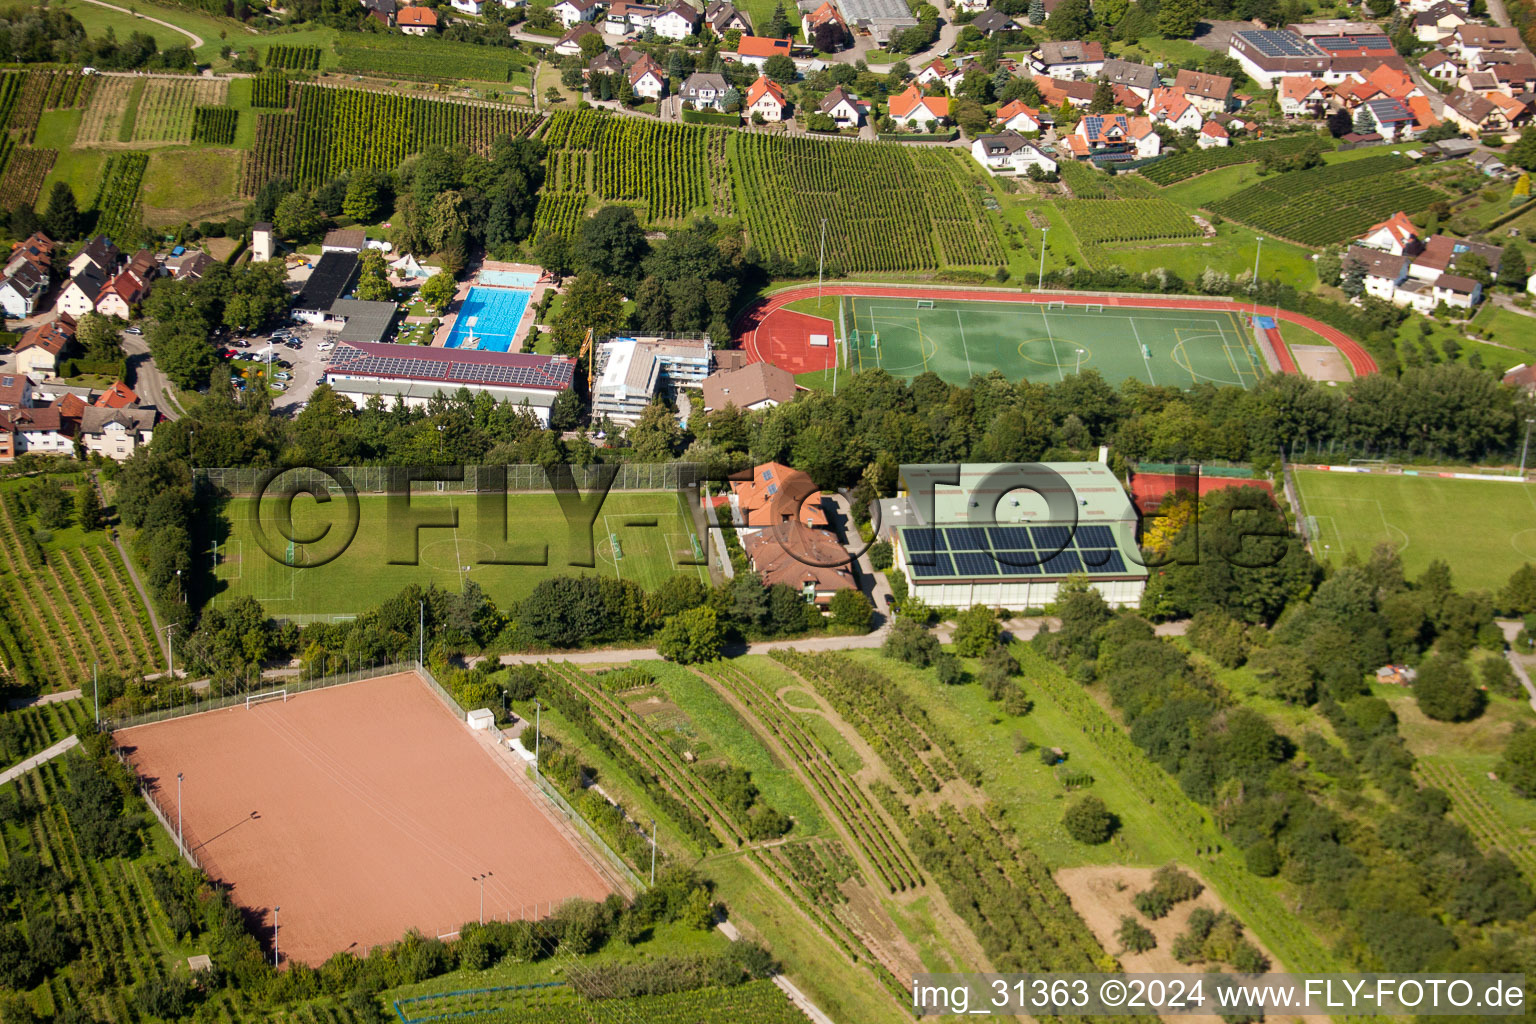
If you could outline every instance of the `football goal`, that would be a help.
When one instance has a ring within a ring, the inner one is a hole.
[[[1086,312],[1093,313],[1102,313],[1105,307],[1101,304],[1086,304],[1084,308]]]
[[[1057,300],[1052,300],[1047,302],[1046,307],[1047,311],[1054,309],[1065,310],[1066,306],[1065,301]]]
[[[928,299],[918,299],[916,302],[916,309],[934,309],[934,300]]]
[[[285,703],[287,694],[286,688],[272,691],[248,695],[245,702],[247,711],[258,704],[276,700],[280,700]]]

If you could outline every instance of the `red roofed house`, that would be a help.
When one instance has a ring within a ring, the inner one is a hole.
[[[730,500],[734,522],[743,532],[797,522],[814,529],[828,529],[830,525],[817,486],[805,472],[775,462],[755,466],[749,479],[733,479]]]
[[[1219,122],[1212,120],[1204,124],[1197,139],[1197,146],[1202,149],[1226,146],[1230,144],[1230,135]]]
[[[963,79],[963,73],[943,59],[939,57],[926,65],[917,75],[915,81],[922,86],[927,86],[934,83],[940,83],[949,93],[954,94]]]
[[[1064,102],[1076,108],[1086,108],[1091,104],[1096,86],[1094,82],[1085,80],[1065,80],[1052,78],[1042,75],[1035,75],[1033,80],[1042,95],[1044,105],[1054,110],[1060,108]]]
[[[98,407],[111,408],[126,408],[138,405],[138,397],[136,393],[121,381],[117,381],[99,395],[93,404]]]
[[[738,44],[737,53],[740,61],[761,70],[769,58],[778,55],[788,56],[791,51],[791,41],[786,38],[774,38],[743,35]]]
[[[1399,211],[1386,220],[1373,226],[1359,238],[1359,244],[1367,247],[1386,251],[1394,255],[1416,255],[1421,249],[1418,230],[1404,212]]]
[[[648,53],[635,62],[627,71],[628,78],[633,95],[651,100],[660,99],[666,92],[666,72]]]
[[[1164,124],[1176,131],[1192,130],[1197,132],[1204,120],[1200,112],[1179,89],[1158,88],[1153,92],[1147,111],[1154,122]]]
[[[766,586],[784,584],[798,591],[807,601],[825,609],[835,594],[842,590],[859,589],[851,568],[851,559],[846,550],[828,531],[811,529],[797,521],[779,529],[765,529],[742,538],[743,550]]]
[[[743,113],[755,120],[757,115],[761,115],[762,120],[773,123],[782,122],[788,105],[783,91],[779,84],[761,74],[748,89]]]
[[[75,338],[75,321],[67,315],[60,314],[56,319],[34,326],[23,335],[15,350],[15,369],[17,373],[42,377],[55,375],[61,354]]]
[[[17,266],[19,261],[24,261],[45,272],[51,273],[51,264],[55,243],[41,232],[34,232],[30,237],[12,247],[5,266],[5,271],[9,272]]]
[[[1123,114],[1089,115],[1081,118],[1074,133],[1066,139],[1075,156],[1086,156],[1096,153],[1112,153],[1135,154],[1132,158],[1139,159],[1159,155],[1162,141],[1152,127],[1151,121],[1146,118],[1128,118]]]
[[[1039,111],[1025,104],[1020,100],[1015,100],[1000,107],[995,117],[1005,129],[1023,133],[1040,131],[1042,127]]]
[[[1324,116],[1333,88],[1321,79],[1301,75],[1284,77],[1279,80],[1278,98],[1282,115],[1286,117],[1319,118]]]
[[[920,87],[914,83],[901,93],[890,98],[888,105],[889,116],[901,128],[924,129],[931,125],[941,125],[948,121],[950,101],[948,97],[931,97],[923,95]]]
[[[438,20],[435,12],[429,7],[401,7],[396,13],[396,26],[406,35],[425,36],[435,31],[438,26]]]
[[[1181,90],[1194,106],[1204,114],[1227,112],[1233,105],[1233,83],[1231,78],[1207,73],[1181,69],[1175,78],[1174,88]]]
[[[96,312],[105,316],[114,316],[126,319],[131,317],[134,309],[149,295],[148,283],[130,270],[124,270],[107,283],[97,297],[96,304]]]
[[[851,38],[846,24],[835,6],[828,0],[819,7],[803,16],[802,21],[802,32],[805,39],[817,44],[818,49],[834,49],[846,44]],[[830,45],[826,47],[820,46],[823,36]]]

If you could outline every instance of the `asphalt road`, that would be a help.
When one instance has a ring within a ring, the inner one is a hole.
[[[126,334],[122,336],[124,350],[127,358],[129,385],[138,395],[141,403],[155,406],[164,418],[172,420],[180,418],[184,411],[175,403],[173,387],[151,359],[148,345],[143,335]]]

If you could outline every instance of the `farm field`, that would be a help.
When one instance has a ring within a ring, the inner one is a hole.
[[[15,689],[41,693],[81,686],[89,680],[94,665],[123,674],[132,674],[158,666],[160,657],[145,610],[116,551],[101,532],[85,533],[75,527],[52,531],[46,541],[38,542],[18,485],[0,486],[0,576],[7,580],[0,606],[0,646]]]
[[[1381,155],[1333,164],[1266,179],[1226,198],[1206,204],[1216,213],[1305,245],[1320,246],[1356,237],[1370,226],[1399,210],[1415,214],[1446,194],[1439,190],[1404,178],[1401,173],[1412,165],[1407,160],[1393,155]]]
[[[357,614],[375,605],[378,594],[393,593],[412,583],[433,583],[455,592],[472,579],[499,605],[509,605],[527,595],[544,577],[597,573],[633,580],[650,590],[677,571],[705,572],[704,567],[685,564],[694,558],[692,521],[673,492],[613,491],[606,500],[592,529],[595,568],[567,564],[585,553],[570,546],[567,523],[553,495],[514,494],[507,499],[507,524],[512,543],[523,549],[500,549],[481,539],[476,498],[472,495],[413,494],[410,505],[429,514],[458,514],[458,530],[426,529],[420,533],[419,565],[389,565],[387,499],[382,496],[360,496],[360,524],[355,540],[338,559],[316,568],[296,568],[268,556],[256,538],[253,499],[231,498],[223,513],[229,524],[228,536],[219,539],[216,603],[247,595],[261,601],[272,614],[297,619]],[[335,505],[323,506],[301,497],[293,503],[294,529],[298,534],[328,522]],[[487,557],[543,557],[527,548],[530,544],[548,545],[548,565],[479,565]],[[619,557],[615,559],[611,536],[619,541]],[[277,526],[268,519],[265,525],[275,538]],[[485,524],[493,536],[500,524]],[[296,548],[295,560],[310,557]],[[277,548],[278,560],[287,557],[284,548]]]
[[[337,43],[337,69],[346,73],[381,76],[388,78],[433,80],[448,77],[504,84],[512,82],[514,73],[526,68],[528,61],[520,52],[509,48],[489,47],[429,38],[408,38],[395,34],[368,34],[348,33]]]
[[[1248,143],[1208,149],[1190,149],[1137,170],[1143,177],[1159,186],[1166,186],[1198,176],[1221,167],[1260,161],[1269,156],[1286,156],[1298,153],[1317,145],[1331,150],[1333,144],[1320,139],[1314,133],[1284,137],[1257,143]]]
[[[601,900],[610,887],[497,760],[501,757],[475,740],[416,674],[409,673],[314,690],[248,708],[240,706],[118,731],[138,773],[156,785],[161,806],[168,806],[177,773],[196,781],[181,796],[188,845],[214,878],[234,886],[234,899],[258,914],[286,901],[282,950],[293,960],[316,965],[337,951],[392,941],[412,928],[438,935],[476,917],[478,890],[470,874],[491,872],[484,885],[485,907],[493,917],[542,917],[550,902],[573,896]],[[275,848],[305,867],[297,876],[270,855]]]
[[[1529,525],[1536,510],[1536,491],[1529,485],[1512,482],[1445,479],[1404,474],[1330,472],[1296,470],[1294,475],[1305,515],[1316,521],[1315,555],[1325,561],[1339,561],[1347,551],[1365,558],[1376,544],[1388,544],[1396,550],[1410,579],[1423,572],[1434,558],[1447,562],[1458,589],[1498,590],[1521,564],[1536,561],[1536,528]]]
[[[238,214],[244,207],[236,197],[238,168],[245,154],[235,149],[200,148],[152,151],[144,176],[142,196],[144,222],[152,227],[171,226],[188,220],[217,219]]]
[[[147,154],[123,152],[109,156],[102,172],[99,188],[90,208],[98,212],[94,230],[109,236],[124,237],[136,231],[142,219],[142,199],[141,184],[150,158]]]
[[[133,123],[133,134],[128,141],[137,146],[158,146],[168,144],[184,144],[196,141],[218,141],[212,139],[194,140],[193,136],[196,123],[196,112],[199,107],[223,107],[227,98],[227,83],[222,80],[153,77],[146,80]]]

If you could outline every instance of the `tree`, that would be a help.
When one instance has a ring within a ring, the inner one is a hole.
[[[1341,273],[1340,288],[1350,298],[1357,298],[1365,291],[1366,265],[1351,254],[1345,256],[1341,262]]]
[[[1110,112],[1115,104],[1113,90],[1107,80],[1100,80],[1095,87],[1089,108],[1089,114],[1105,114]]]
[[[1452,265],[1456,272],[1481,284],[1486,290],[1493,282],[1492,272],[1487,260],[1483,255],[1473,252],[1466,252],[1457,257]]]
[[[71,518],[72,504],[60,485],[53,478],[45,477],[32,488],[29,498],[32,509],[42,527],[49,530],[60,529],[68,525]]]
[[[1536,171],[1536,123],[1524,128],[1518,140],[1514,143],[1509,152],[1509,159],[1518,166],[1527,171]]]
[[[713,607],[701,606],[681,612],[669,618],[657,635],[657,651],[665,658],[683,665],[712,660],[719,658],[723,642],[723,634]]]
[[[779,39],[790,37],[791,28],[783,0],[777,0],[773,13],[766,26],[767,37]]]
[[[56,241],[71,241],[78,237],[81,232],[80,217],[75,196],[69,184],[63,181],[57,181],[52,187],[42,218],[42,226],[45,233]]]
[[[541,233],[533,248],[533,261],[557,278],[563,278],[572,272],[573,258],[569,241],[565,236],[548,231]]]
[[[634,209],[628,206],[609,205],[603,208],[582,224],[575,250],[575,261],[579,267],[604,277],[626,282],[626,291],[630,283],[638,279],[638,269],[648,247],[643,230],[639,224]]]
[[[572,355],[578,353],[589,329],[601,340],[612,334],[623,321],[623,294],[596,273],[584,272],[579,274],[567,290],[565,302],[554,323],[554,346],[557,352]]]
[[[770,79],[782,85],[792,84],[796,79],[798,73],[792,58],[785,54],[776,54],[766,60],[763,67],[763,73]]]
[[[1523,250],[1516,244],[1512,243],[1504,248],[1500,266],[1500,282],[1513,291],[1522,292],[1526,290],[1529,275],[1528,266]]]
[[[1000,633],[1000,627],[993,611],[983,605],[977,605],[958,614],[953,639],[955,651],[961,657],[980,657],[997,644]]]
[[[1501,611],[1508,614],[1522,617],[1536,611],[1536,567],[1529,563],[1525,563],[1511,574],[1504,588],[1499,592],[1498,603]]]
[[[87,359],[100,362],[115,361],[123,358],[121,331],[124,325],[122,321],[95,313],[84,314],[77,324],[76,341],[84,350]]]
[[[1367,134],[1376,131],[1376,125],[1368,107],[1363,104],[1357,108],[1352,125],[1354,132],[1361,134]]]
[[[1485,700],[1464,660],[1448,654],[1434,653],[1420,665],[1414,687],[1415,698],[1421,711],[1430,718],[1441,721],[1458,722],[1471,720],[1481,714]]]
[[[1353,122],[1347,110],[1339,109],[1327,114],[1326,122],[1330,135],[1335,138],[1339,138],[1351,131]]]
[[[969,138],[974,139],[981,134],[985,134],[989,126],[990,118],[980,103],[972,99],[963,99],[955,102],[952,107],[952,113],[956,122]]]
[[[1028,20],[1031,25],[1036,26],[1040,26],[1044,25],[1047,19],[1047,14],[1043,0],[1029,0],[1028,13]]]
[[[1536,799],[1536,729],[1524,728],[1511,734],[1496,773],[1519,795],[1527,799]]]
[[[102,528],[105,522],[104,511],[94,481],[87,479],[77,488],[75,504],[76,512],[76,520],[84,531],[93,531]]]
[[[457,292],[457,282],[452,274],[441,270],[427,279],[418,289],[418,296],[426,305],[440,313],[445,311]]]
[[[1152,932],[1133,917],[1128,915],[1122,915],[1120,926],[1116,933],[1116,937],[1125,952],[1136,953],[1146,952],[1156,947],[1156,939]]]
[[[370,301],[390,301],[393,296],[393,289],[388,280],[388,270],[382,254],[378,249],[364,249],[360,259],[359,277],[355,289],[356,296],[359,300]]]
[[[148,329],[147,340],[155,366],[182,389],[196,390],[209,386],[213,372],[219,364],[215,351],[207,339],[206,327],[174,320],[157,322]]]
[[[937,678],[940,683],[947,686],[958,685],[964,681],[965,675],[964,669],[959,659],[954,655],[947,652],[939,652],[934,659],[934,666]]]
[[[1188,38],[1192,36],[1199,23],[1201,12],[1201,0],[1163,0],[1157,15],[1157,31],[1166,38]]]
[[[674,458],[682,440],[682,432],[677,422],[676,414],[664,402],[657,400],[646,406],[634,426],[629,428],[626,435],[638,459],[642,461],[664,461]]]
[[[928,667],[940,652],[939,640],[920,622],[905,616],[899,616],[894,621],[882,645],[882,654],[922,668]]]
[[[873,606],[865,595],[857,588],[846,588],[835,593],[830,602],[829,608],[834,626],[865,632],[870,628]]]
[[[360,169],[354,172],[349,179],[342,207],[343,214],[357,223],[370,223],[377,219],[380,211],[380,196],[378,184],[374,174],[370,171]]]
[[[1052,40],[1065,40],[1084,39],[1093,29],[1093,15],[1088,0],[1062,0],[1045,21],[1045,28]]]
[[[294,240],[307,239],[317,232],[325,219],[313,197],[305,193],[291,192],[283,197],[274,211],[273,227],[281,237]]]
[[[1089,845],[1097,845],[1107,841],[1116,829],[1117,821],[1098,797],[1089,794],[1082,797],[1068,807],[1063,817],[1063,823],[1069,835],[1077,841]]]

